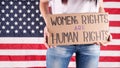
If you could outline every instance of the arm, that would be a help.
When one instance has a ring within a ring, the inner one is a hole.
[[[101,13],[105,13],[104,7],[103,4],[103,0],[100,0],[99,5],[99,12]],[[104,43],[99,42],[101,43],[96,43],[99,44],[104,45],[104,46],[108,45],[108,43],[112,41],[112,35],[110,34],[109,33],[108,42]]]
[[[49,12],[48,11],[48,0],[40,0],[39,8],[42,15],[46,24],[47,24],[46,17]],[[49,49],[49,45],[47,43],[47,39],[49,35],[49,33],[47,27],[45,25],[44,32],[44,43],[47,49],[48,47]]]
[[[47,24],[46,20],[46,16],[49,12],[48,11],[48,0],[40,0],[39,8],[44,19],[46,24]]]
[[[105,12],[103,4],[103,0],[100,0],[99,3],[99,11],[100,13],[104,13]]]

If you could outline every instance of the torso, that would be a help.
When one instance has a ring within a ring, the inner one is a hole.
[[[52,9],[52,13],[55,14],[69,13],[79,13],[92,12],[98,12],[99,8],[97,7],[99,7],[98,3],[97,5],[95,0],[89,1],[91,0],[68,0],[68,3],[66,4],[62,4],[61,0],[49,0],[49,5],[50,5]],[[96,1],[99,2],[99,1],[100,0]]]

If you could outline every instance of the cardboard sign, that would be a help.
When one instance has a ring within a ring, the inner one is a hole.
[[[107,13],[81,13],[79,14],[61,14],[47,15],[47,25],[46,23],[49,33],[50,31],[50,35],[48,39],[48,44],[53,46],[54,45],[64,45],[79,44],[92,44],[96,42],[107,42],[109,30],[109,26],[108,15]]]

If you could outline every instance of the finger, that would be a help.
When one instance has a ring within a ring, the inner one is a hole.
[[[48,36],[46,34],[46,41],[45,42],[47,47],[50,48],[52,47],[49,45],[48,44]]]
[[[56,46],[57,45],[53,45],[54,49]]]
[[[113,41],[112,40],[112,35],[110,35],[108,39],[109,42]]]
[[[47,43],[44,43],[44,44],[46,48],[50,48]]]
[[[103,42],[105,43],[100,42],[99,41],[100,45],[105,46],[109,45],[108,44],[108,42]]]
[[[46,43],[46,34],[44,32],[44,43]]]
[[[93,44],[100,45],[100,43],[98,42],[96,42]]]
[[[47,35],[44,42],[44,43],[47,48],[51,48],[50,44],[49,46],[48,43]]]
[[[46,48],[50,48],[48,44],[48,39],[46,33],[44,33],[44,44]]]

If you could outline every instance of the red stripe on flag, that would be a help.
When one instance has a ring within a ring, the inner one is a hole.
[[[103,62],[120,62],[120,56],[110,57],[112,56],[107,56],[103,57],[105,56],[100,56],[100,60],[98,61]],[[75,59],[76,61],[75,56],[72,56],[71,60],[69,61],[75,61]]]
[[[46,61],[46,56],[44,55],[38,55],[40,56],[36,55],[32,55],[22,56],[18,55],[16,56],[4,55],[0,55],[0,61]],[[71,61],[75,61],[75,56],[72,56],[70,60]]]
[[[29,68],[47,68],[45,67],[26,67]],[[70,68],[77,68],[75,67],[67,67]],[[116,67],[115,66],[115,68],[116,68]]]
[[[43,45],[45,44],[0,44],[0,49],[45,49],[47,48]]]
[[[44,55],[39,56],[41,55],[36,56],[38,55],[30,55],[24,56],[16,55],[18,56],[5,55],[0,55],[0,61],[46,61],[46,56]],[[73,55],[70,61],[75,61],[75,57]]]
[[[120,8],[105,8],[105,11],[109,13],[110,14],[120,14]]]
[[[120,39],[120,34],[115,34],[111,33],[111,34],[114,40],[115,39]]]
[[[29,68],[47,68],[45,67],[26,67]]]
[[[107,56],[103,57],[104,56],[100,57],[100,60],[98,61],[103,62],[120,62],[120,56],[116,57],[118,56],[114,57],[105,57]]]
[[[97,67],[100,68],[120,68],[120,67]]]
[[[120,50],[120,45],[109,45],[107,46],[101,46],[101,50]]]
[[[105,2],[120,2],[120,0],[102,0]]]
[[[29,55],[25,56],[18,56],[20,55],[15,56],[5,55],[0,55],[0,61],[45,61],[46,60],[46,56],[42,56],[32,55],[27,56]]]
[[[46,56],[31,56],[33,55],[27,56],[11,56],[7,55],[9,56],[0,56],[0,61],[46,61]],[[120,62],[120,56],[116,57],[112,57],[104,56],[106,57],[101,56],[100,58],[100,62]],[[75,61],[75,56],[73,56],[70,61],[74,61],[73,62]]]
[[[97,67],[100,68],[120,68],[120,67]],[[41,67],[43,66],[39,67],[26,67],[29,68],[47,68],[45,67]],[[70,68],[77,68],[75,67],[67,67]]]
[[[120,21],[110,21],[110,26],[117,26],[115,27],[120,26]]]
[[[18,45],[20,44],[0,44],[0,49],[22,49],[20,50],[25,49],[38,49],[43,50],[41,49],[45,50],[47,48],[45,46],[41,44],[42,45],[34,44],[35,45],[30,44],[26,46],[26,44]],[[108,49],[116,50],[120,50],[120,45],[109,45],[107,46],[101,46],[102,50],[106,49],[110,50]]]

